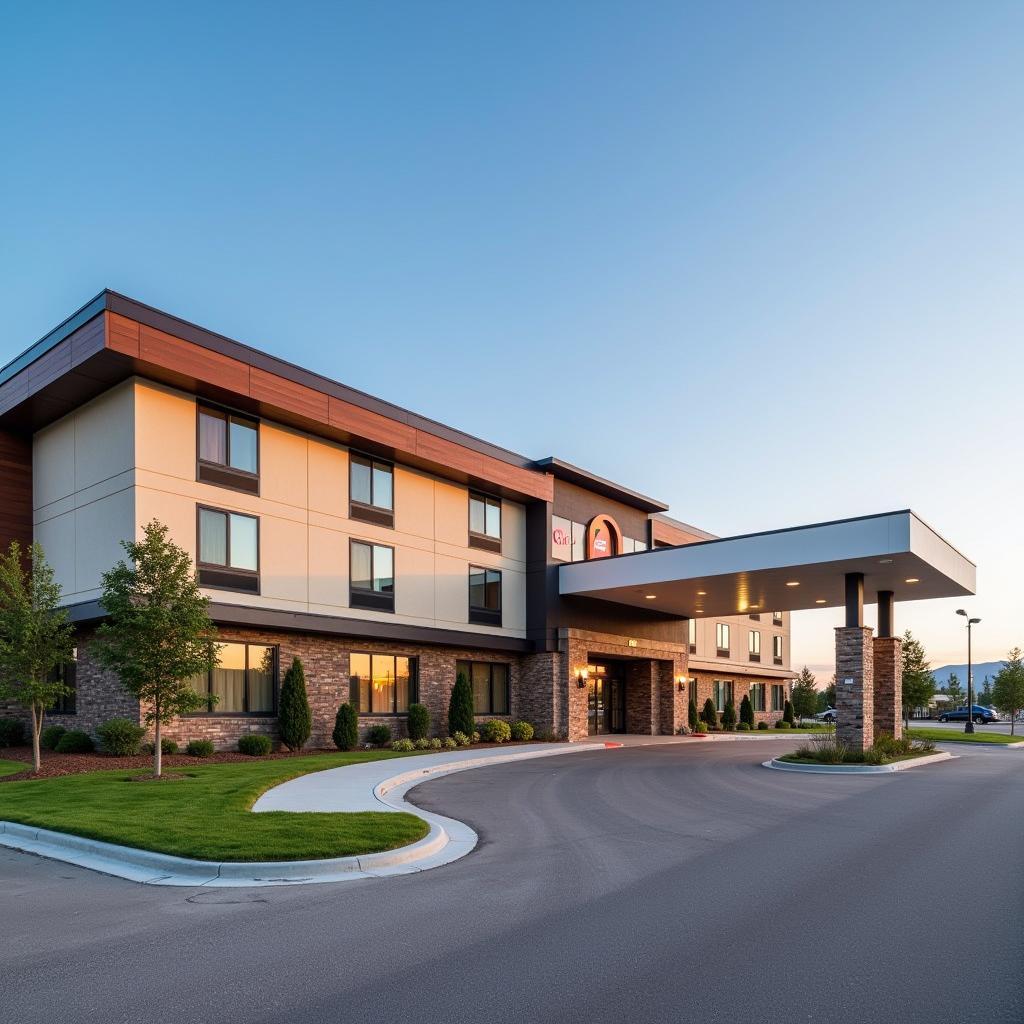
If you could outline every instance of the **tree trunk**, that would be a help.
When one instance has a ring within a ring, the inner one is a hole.
[[[31,706],[32,722],[33,752],[33,773],[39,773],[41,766],[40,737],[44,714],[44,709],[38,708],[34,702]]]
[[[162,773],[162,750],[161,723],[158,711],[155,721],[154,761],[154,777],[159,778]]]

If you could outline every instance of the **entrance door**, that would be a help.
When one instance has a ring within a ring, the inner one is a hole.
[[[624,731],[624,681],[621,671],[617,665],[609,664],[596,664],[588,667],[588,735],[601,735]]]

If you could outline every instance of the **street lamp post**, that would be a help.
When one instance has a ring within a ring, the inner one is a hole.
[[[973,707],[973,683],[971,653],[971,631],[974,624],[980,623],[980,618],[969,617],[965,609],[957,609],[957,614],[968,618],[967,624],[968,640],[967,683],[968,705],[968,713],[965,728],[965,733],[974,734]]]

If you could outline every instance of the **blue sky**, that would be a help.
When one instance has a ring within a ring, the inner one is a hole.
[[[677,515],[722,535],[912,506],[979,564],[977,656],[995,659],[1024,638],[1016,584],[1024,572],[1020,534],[1024,271],[1024,6],[992,0],[980,3],[467,3],[150,5],[67,3],[9,5],[0,17],[0,99],[6,147],[0,166],[0,363],[22,349],[104,285],[535,457],[554,454],[668,501]],[[897,625],[920,633],[936,663],[965,660],[955,601],[898,606]],[[831,672],[833,612],[803,613],[795,623],[794,658]]]

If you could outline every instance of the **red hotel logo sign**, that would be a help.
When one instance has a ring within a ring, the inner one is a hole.
[[[620,553],[622,549],[622,533],[616,521],[610,516],[604,514],[593,517],[587,529],[587,546],[586,555],[587,559],[592,559],[606,557]]]

